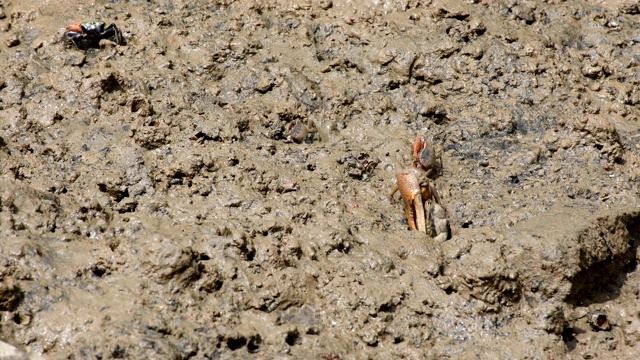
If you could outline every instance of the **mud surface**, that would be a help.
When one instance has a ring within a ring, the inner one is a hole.
[[[640,10],[637,1],[473,1],[331,2],[255,2],[248,1],[100,1],[85,6],[73,1],[8,1],[0,9],[0,340],[44,358],[102,358],[463,359],[472,358],[531,359],[634,358],[640,351],[639,188],[640,174]],[[442,165],[436,181],[453,235],[444,243],[409,229],[400,199],[388,197],[398,171],[411,163],[411,141],[420,134],[442,149]],[[81,51],[59,40],[67,23],[95,20],[117,24],[127,43],[100,42],[100,48]]]

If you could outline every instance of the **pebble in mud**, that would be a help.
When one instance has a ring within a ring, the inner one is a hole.
[[[13,35],[15,36],[10,37],[5,43],[7,47],[11,48],[12,47],[18,46],[20,44],[20,40],[17,36]]]

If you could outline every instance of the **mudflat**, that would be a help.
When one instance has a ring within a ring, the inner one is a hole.
[[[5,1],[0,7],[0,335],[5,353],[26,358],[291,359],[633,359],[640,351],[640,251],[640,177],[640,6],[637,1],[264,1],[93,1]],[[420,135],[441,152],[441,164],[433,178],[451,233],[447,240],[409,229],[401,199],[389,196],[398,172],[412,163],[412,141]],[[63,35],[68,24],[103,21],[112,35],[83,50]]]

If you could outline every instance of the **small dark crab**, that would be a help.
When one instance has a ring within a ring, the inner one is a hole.
[[[372,175],[374,170],[380,162],[380,161],[376,159],[372,159],[367,153],[360,153],[356,156],[350,155],[342,159],[339,159],[339,163],[347,163],[347,174],[351,177],[355,179],[362,180],[366,181]]]
[[[94,21],[94,22],[77,23],[67,26],[63,36],[67,44],[74,44],[78,49],[85,50],[91,48],[98,48],[100,40],[109,40],[117,44],[123,44],[124,40],[122,33],[116,26],[114,23],[105,28],[105,22]]]

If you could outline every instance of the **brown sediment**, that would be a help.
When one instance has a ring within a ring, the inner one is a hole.
[[[23,351],[49,358],[366,358],[634,358],[640,339],[639,271],[640,215],[638,200],[640,149],[639,9],[636,1],[521,1],[289,2],[219,1],[125,2],[97,1],[91,6],[40,0],[4,3],[0,9],[0,234],[0,338]],[[411,140],[421,135],[444,149],[437,186],[451,230],[451,240],[440,242],[408,229],[401,202],[388,197],[398,171],[412,161]],[[127,42],[85,51],[66,48],[60,38],[68,23],[94,20],[117,25]],[[313,141],[287,142],[287,123],[314,124]]]

